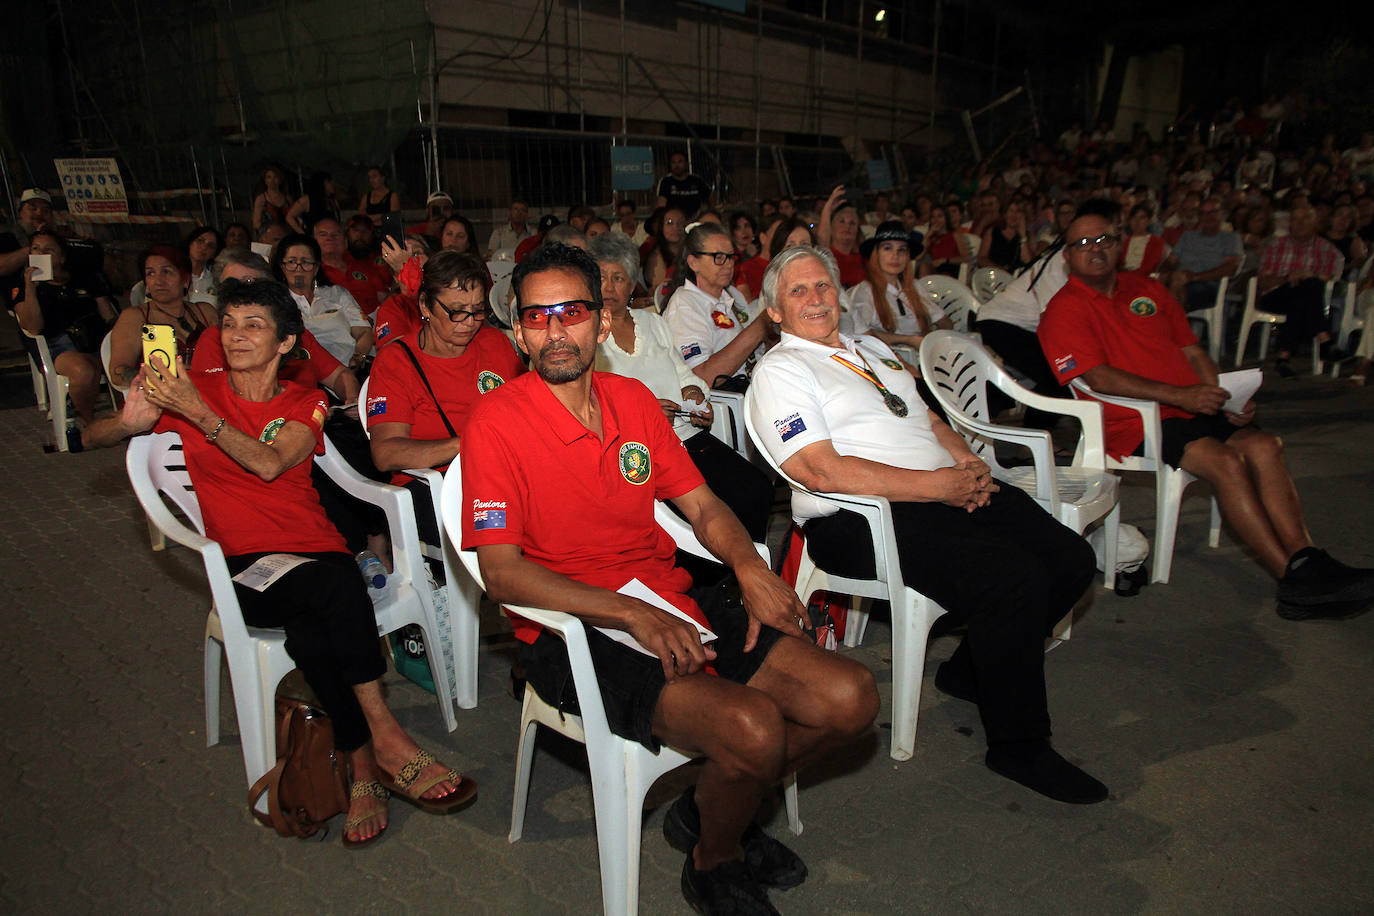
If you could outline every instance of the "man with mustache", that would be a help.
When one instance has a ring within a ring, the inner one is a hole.
[[[865,732],[877,713],[878,697],[871,673],[850,659],[820,651],[803,632],[805,610],[759,556],[740,522],[704,483],[654,396],[638,381],[591,370],[598,344],[610,335],[610,314],[602,308],[599,266],[581,249],[552,243],[531,253],[513,273],[515,339],[533,369],[482,399],[469,421],[461,453],[464,495],[463,547],[476,550],[489,597],[499,603],[552,608],[582,618],[612,732],[656,750],[662,743],[705,758],[697,785],[675,803],[664,820],[668,842],[687,854],[682,876],[683,895],[701,913],[774,913],[765,889],[798,885],[808,872],[798,856],[752,823],[762,791],[800,764]],[[696,538],[735,573],[743,602],[723,599],[721,588],[694,590],[689,573],[674,565],[674,542],[654,521],[655,499],[670,499],[692,525]],[[561,709],[577,710],[563,641],[518,618],[514,622],[530,689]],[[636,578],[687,617],[676,616],[615,591]],[[593,627],[626,630],[647,652],[640,652],[611,639]],[[717,639],[705,646],[696,624],[710,627]]]
[[[1236,413],[1222,411],[1231,394],[1218,385],[1218,368],[1191,330],[1183,308],[1160,283],[1144,276],[1115,270],[1120,237],[1116,227],[1098,215],[1084,215],[1069,225],[1063,250],[1070,277],[1041,318],[1038,335],[1047,358],[1063,386],[1081,376],[1096,392],[1159,401],[1162,421],[1162,452],[1164,460],[1212,483],[1224,518],[1277,581],[1278,614],[1287,619],[1347,617],[1365,611],[1374,597],[1374,570],[1349,568],[1312,544],[1295,486],[1285,464],[1281,440],[1254,425],[1255,405],[1250,401]],[[1105,450],[1116,457],[1140,452],[1144,431],[1138,413],[1124,408],[1104,404]]]

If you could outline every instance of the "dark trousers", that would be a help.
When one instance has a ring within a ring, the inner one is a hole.
[[[1283,283],[1260,298],[1258,307],[1264,311],[1285,315],[1287,320],[1278,328],[1278,349],[1292,353],[1309,343],[1317,334],[1329,328],[1324,309],[1325,283],[1313,276],[1294,285]]]
[[[345,553],[298,553],[314,561],[293,568],[261,593],[237,584],[235,588],[245,622],[251,626],[285,629],[285,648],[333,721],[336,747],[343,751],[354,751],[371,739],[370,731],[352,686],[381,678],[385,671],[372,604],[354,559]],[[266,554],[256,553],[226,558],[231,576],[240,573]]]
[[[1071,396],[1067,389],[1059,383],[1045,357],[1036,334],[1006,322],[989,320],[977,322],[976,329],[981,335],[986,346],[997,354],[1004,362],[1030,381],[1035,392],[1043,396],[1067,398]],[[1036,429],[1052,429],[1059,419],[1059,415],[1028,408],[1023,425]],[[994,389],[990,394],[989,410],[995,413],[1011,406],[1011,399]]]
[[[1096,559],[1087,542],[1047,514],[1022,491],[1005,485],[986,506],[971,513],[939,503],[891,503],[904,583],[942,605],[955,623],[967,623],[966,642],[972,663],[981,714],[989,744],[1045,738],[1051,734],[1043,669],[1044,639],[1081,596],[1093,577]],[[845,512],[808,522],[805,527],[809,553],[823,570],[858,578],[873,575],[873,553],[867,526],[857,513]]]
[[[1220,280],[1210,281],[1191,281],[1185,285],[1185,310],[1189,312],[1209,309],[1215,306],[1217,291],[1220,284]]]
[[[704,429],[684,441],[684,445],[694,464],[713,493],[733,511],[754,541],[763,542],[766,538],[769,516],[774,500],[774,484],[768,475]]]

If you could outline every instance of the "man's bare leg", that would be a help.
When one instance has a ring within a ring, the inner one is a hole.
[[[1262,430],[1247,428],[1237,432],[1226,442],[1241,453],[1250,471],[1251,478],[1277,538],[1290,557],[1302,549],[1313,545],[1304,520],[1300,500],[1294,483],[1285,463],[1282,443],[1276,436]]]
[[[1287,550],[1277,534],[1249,472],[1246,462],[1239,451],[1214,438],[1207,437],[1190,442],[1185,448],[1180,464],[1182,468],[1212,484],[1223,515],[1245,544],[1255,551],[1263,565],[1276,580],[1283,578],[1292,552]]]

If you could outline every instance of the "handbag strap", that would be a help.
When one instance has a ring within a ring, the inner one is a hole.
[[[415,354],[404,340],[395,341],[406,354],[414,367],[420,379],[433,400],[446,429],[451,437],[457,438],[458,434],[447,417],[445,412],[423,370]]]

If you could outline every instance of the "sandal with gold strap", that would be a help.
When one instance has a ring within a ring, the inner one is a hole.
[[[365,839],[351,840],[347,834],[378,815],[377,808],[372,808],[369,813],[357,815],[347,819],[342,837],[343,847],[354,850],[367,846],[379,839],[386,831],[387,827],[383,826],[376,834]],[[373,798],[382,800],[382,811],[385,811],[385,804],[390,795],[387,789],[376,780],[355,780],[350,787],[350,801],[365,798]]]
[[[384,772],[380,776],[381,783],[394,794],[430,813],[444,814],[468,803],[476,797],[477,787],[476,782],[449,769],[439,775],[420,781],[420,775],[425,769],[439,763],[430,753],[421,749],[399,770],[394,778],[389,778]],[[455,783],[455,788],[450,794],[435,798],[423,797],[425,792],[446,780]]]

